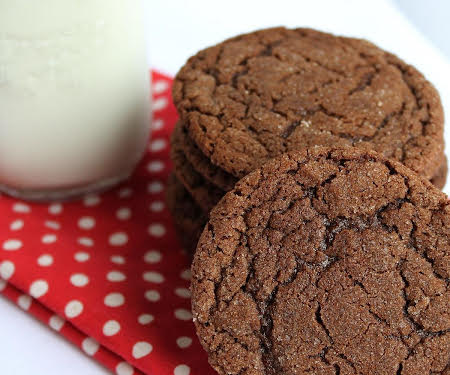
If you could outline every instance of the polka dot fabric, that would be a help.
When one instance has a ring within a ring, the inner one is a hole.
[[[41,204],[24,202],[5,196],[0,196],[0,293],[65,337],[85,353],[119,375],[147,374],[151,375],[214,374],[196,337],[190,311],[189,262],[179,245],[165,201],[165,183],[171,168],[169,160],[169,137],[177,116],[170,99],[171,79],[158,73],[153,73],[154,101],[154,116],[152,136],[145,157],[130,180],[113,190],[100,194],[87,196],[76,202]]]

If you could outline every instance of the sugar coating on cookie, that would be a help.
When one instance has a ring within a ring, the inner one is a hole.
[[[343,150],[316,148],[309,151],[287,153],[246,176],[219,203],[212,212],[198,245],[192,268],[192,303],[194,320],[201,343],[208,353],[210,363],[220,374],[263,375],[300,374],[328,374],[397,375],[448,374],[450,354],[450,293],[448,284],[450,272],[450,207],[446,196],[430,183],[399,163],[391,161],[376,153],[352,148]]]
[[[364,40],[341,37],[308,29],[296,29],[274,28],[238,36],[206,49],[191,57],[176,77],[173,88],[174,102],[190,137],[213,164],[238,177],[242,177],[270,159],[287,151],[298,150],[318,145],[334,147],[349,146],[375,150],[386,156],[400,161],[428,179],[432,178],[441,163],[443,151],[443,111],[439,96],[433,86],[414,68],[393,55]]]

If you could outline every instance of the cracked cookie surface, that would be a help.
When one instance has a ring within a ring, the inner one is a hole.
[[[213,367],[221,374],[259,375],[324,374],[398,375],[449,374],[450,346],[449,276],[450,272],[450,206],[445,194],[398,162],[388,160],[379,154],[354,148],[342,149],[315,148],[309,151],[287,153],[246,176],[214,208],[199,241],[192,268],[192,308],[198,335]]]
[[[376,150],[386,156],[400,161],[428,179],[432,178],[441,163],[443,151],[443,112],[438,93],[428,81],[413,67],[366,41],[335,36],[308,29],[295,29],[275,28],[239,36],[202,51],[188,60],[176,77],[173,88],[174,103],[191,137],[202,151],[213,163],[236,177],[242,177],[270,159],[287,151],[298,150],[319,145],[336,147],[349,146]]]

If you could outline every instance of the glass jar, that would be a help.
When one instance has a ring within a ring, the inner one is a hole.
[[[25,199],[40,200],[64,199],[94,190],[104,189],[118,183],[129,176],[140,159],[148,141],[150,125],[150,82],[145,47],[141,0],[0,0],[0,190]]]

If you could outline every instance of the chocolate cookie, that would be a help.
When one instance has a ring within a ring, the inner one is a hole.
[[[195,201],[202,209],[206,214],[212,209],[225,193],[225,192],[209,182],[193,168],[187,159],[183,151],[182,146],[178,139],[181,129],[177,126],[172,134],[170,155],[174,165],[174,172],[178,180],[183,184],[186,189],[192,196]]]
[[[447,160],[444,156],[444,160],[439,168],[436,173],[430,181],[438,188],[441,189],[445,186],[447,177],[448,169],[448,165]]]
[[[210,362],[219,374],[263,375],[302,374],[416,375],[449,373],[450,345],[450,204],[446,196],[426,180],[401,164],[374,152],[351,148],[339,150],[318,148],[309,151],[291,152],[268,163],[239,181],[214,209],[199,241],[192,268],[192,303],[195,326],[202,344],[208,353]]]
[[[300,150],[317,145],[336,147],[349,146],[375,150],[387,157],[394,158],[429,179],[435,175],[443,155],[443,111],[438,93],[422,74],[393,55],[364,40],[340,37],[308,29],[296,29],[274,28],[239,36],[202,51],[190,58],[177,75],[173,88],[174,102],[190,137],[213,164],[237,177],[242,177],[272,158],[290,150]]]
[[[182,124],[180,122],[176,124],[173,137],[173,142],[176,142],[182,149],[186,158],[189,162],[194,170],[205,178],[206,180],[215,185],[222,190],[227,191],[231,190],[238,179],[220,168],[212,164],[208,159],[189,137],[186,132]]]
[[[170,212],[171,212],[176,230],[180,241],[187,252],[192,255],[195,251],[199,237],[207,221],[206,217],[180,182],[176,178],[173,174],[171,174],[168,181],[166,195],[167,204]]]

